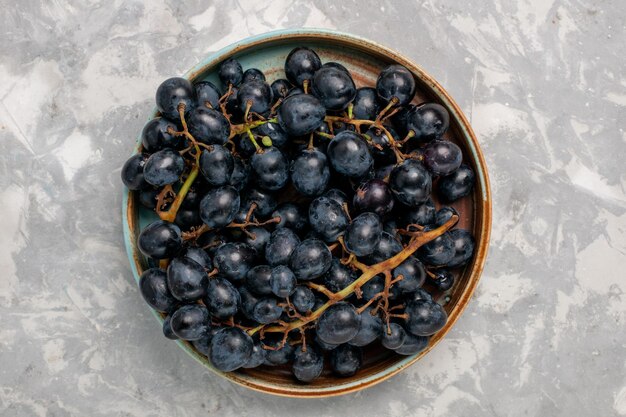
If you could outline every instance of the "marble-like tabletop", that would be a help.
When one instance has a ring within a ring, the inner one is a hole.
[[[624,3],[614,0],[528,0],[410,1],[372,0],[273,1],[69,0],[15,2],[1,0],[0,21],[0,416],[39,416],[375,416],[626,416],[626,19]],[[154,91],[162,79],[183,73],[210,52],[247,36],[285,27],[324,27],[353,33],[392,47],[420,64],[451,92],[471,121],[486,156],[491,175],[494,215],[491,249],[480,286],[465,314],[441,344],[409,370],[365,392],[324,400],[283,399],[252,392],[211,375],[174,344],[163,338],[152,315],[142,302],[132,278],[122,239],[120,168],[153,105]]]

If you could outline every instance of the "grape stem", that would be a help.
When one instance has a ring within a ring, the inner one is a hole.
[[[369,266],[357,261],[355,258],[351,260],[350,264],[361,271],[362,275],[356,280],[339,292],[327,294],[329,300],[323,305],[309,315],[295,321],[288,323],[276,325],[267,325],[259,326],[247,332],[252,335],[260,331],[263,333],[282,332],[286,334],[292,330],[297,329],[310,323],[317,319],[331,306],[349,297],[378,274],[383,273],[391,275],[390,271],[399,265],[412,255],[417,249],[440,236],[452,227],[459,218],[454,214],[446,223],[435,229],[428,231],[416,231],[412,232],[406,231],[403,233],[412,237],[405,248],[397,254],[386,260],[377,264]],[[317,284],[307,283],[309,287],[317,290],[321,290],[320,286],[316,288]]]

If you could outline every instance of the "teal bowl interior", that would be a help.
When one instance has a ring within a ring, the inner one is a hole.
[[[313,48],[320,56],[323,62],[334,61],[341,63],[349,69],[358,86],[374,86],[378,74],[382,68],[391,63],[403,64],[413,72],[418,82],[418,92],[414,102],[434,101],[444,105],[451,114],[451,127],[445,138],[453,141],[463,148],[465,162],[472,166],[477,175],[477,183],[472,195],[453,205],[461,213],[460,226],[473,231],[477,244],[474,260],[460,272],[453,288],[444,294],[436,294],[440,302],[444,304],[449,316],[448,325],[432,338],[427,349],[419,354],[407,357],[392,354],[378,345],[367,349],[362,369],[351,378],[337,378],[327,369],[318,380],[306,385],[295,382],[288,368],[266,367],[229,373],[223,373],[213,368],[207,359],[186,342],[177,341],[180,347],[210,370],[237,383],[256,390],[279,395],[303,397],[319,397],[342,394],[371,386],[392,376],[416,361],[425,354],[444,336],[461,314],[476,286],[485,261],[490,231],[491,211],[488,176],[483,157],[475,137],[467,121],[458,107],[441,86],[420,68],[396,53],[378,45],[350,35],[320,30],[289,30],[269,33],[241,41],[213,54],[205,59],[184,76],[194,81],[207,80],[220,85],[215,69],[223,59],[233,56],[240,61],[244,69],[255,67],[261,69],[266,75],[269,82],[284,77],[283,67],[286,56],[296,46],[307,46]],[[134,277],[137,282],[141,273],[148,265],[148,260],[137,250],[136,237],[141,229],[158,218],[155,214],[137,204],[134,193],[124,190],[123,213],[125,242]],[[142,141],[138,139],[135,151],[140,151]],[[161,323],[163,319],[160,314],[155,313]],[[157,116],[156,110],[149,118]]]

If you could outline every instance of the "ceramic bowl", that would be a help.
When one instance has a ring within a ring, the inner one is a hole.
[[[199,362],[218,375],[243,386],[270,394],[294,397],[323,397],[343,394],[367,388],[387,379],[413,364],[430,351],[452,328],[469,302],[476,287],[485,262],[489,241],[491,221],[491,202],[487,168],[477,140],[466,118],[458,106],[441,85],[417,65],[390,49],[354,36],[331,31],[330,30],[286,30],[253,37],[231,45],[207,57],[184,76],[192,81],[209,80],[219,85],[216,71],[220,62],[233,55],[240,61],[244,69],[255,67],[262,70],[270,82],[278,78],[284,78],[284,61],[290,50],[298,46],[312,47],[324,61],[337,61],[349,69],[358,86],[374,86],[378,73],[388,64],[401,64],[411,70],[417,81],[417,93],[414,102],[436,102],[446,107],[450,114],[450,128],[444,137],[458,144],[464,152],[464,159],[476,172],[476,184],[472,194],[453,205],[461,215],[459,227],[473,231],[477,244],[474,258],[459,274],[455,284],[446,294],[438,294],[440,302],[444,302],[449,318],[445,327],[430,339],[429,346],[419,354],[407,357],[393,354],[380,347],[369,348],[362,367],[356,375],[348,378],[336,378],[328,369],[312,384],[297,384],[288,368],[268,367],[224,373],[213,368],[206,357],[195,351],[191,344],[182,341],[174,342]],[[155,214],[144,209],[138,204],[134,195],[124,189],[123,220],[125,243],[134,277],[136,281],[149,264],[136,246],[136,238],[142,227],[156,219]],[[135,151],[139,151],[142,142],[138,139]],[[157,116],[156,109],[149,118]],[[162,316],[155,314],[162,323]],[[155,324],[155,332],[161,332]]]

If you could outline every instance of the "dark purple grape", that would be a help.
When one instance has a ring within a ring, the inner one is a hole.
[[[293,357],[294,351],[294,347],[287,343],[282,343],[282,337],[275,338],[271,338],[266,336],[266,339],[262,341],[265,345],[271,348],[270,350],[266,350],[266,360],[265,364],[272,366],[283,365],[291,361]]]
[[[462,162],[462,151],[457,145],[449,141],[437,140],[430,143],[424,148],[423,153],[424,158],[423,160],[424,164],[429,171],[435,175],[449,175],[459,168]]]
[[[440,139],[447,130],[449,126],[449,115],[446,109],[441,105],[434,103],[427,103],[410,109],[406,114],[404,120],[407,131],[413,131],[415,140],[419,142],[428,142]]]
[[[459,267],[466,264],[473,256],[475,245],[475,239],[469,231],[462,229],[457,229],[447,232],[453,242],[454,250],[454,255],[451,260],[447,264],[448,267],[453,268]]]
[[[333,258],[329,269],[324,276],[324,284],[326,288],[335,293],[340,291],[354,282],[357,278],[355,271],[341,263],[339,259]]]
[[[279,228],[272,233],[265,249],[265,257],[270,266],[287,265],[289,262],[291,255],[295,249],[300,243],[299,237],[289,228]]]
[[[198,107],[190,112],[187,121],[190,134],[199,142],[210,145],[214,144],[223,145],[227,143],[230,135],[230,125],[227,119],[219,111],[203,107]]]
[[[139,283],[140,292],[147,304],[154,309],[161,312],[166,312],[170,311],[178,304],[178,300],[175,299],[168,288],[167,283],[167,274],[161,268],[150,268],[142,273]]]
[[[400,348],[403,345],[407,335],[403,327],[397,323],[390,323],[388,328],[385,323],[382,327],[382,338],[381,336],[382,345],[386,348],[392,350]]]
[[[408,356],[410,355],[414,355],[424,350],[428,346],[429,338],[424,336],[417,336],[407,332],[405,337],[404,342],[399,348],[395,349],[395,353]]]
[[[276,298],[270,297],[262,297],[254,306],[252,312],[252,316],[254,320],[262,324],[272,323],[278,320],[281,316],[283,312],[282,307],[278,306]]]
[[[122,167],[121,176],[122,181],[129,190],[146,190],[151,188],[150,184],[144,179],[144,168],[148,159],[148,155],[142,154],[135,154],[128,159]]]
[[[317,149],[306,149],[291,163],[291,178],[295,189],[301,194],[308,197],[314,197],[323,193],[327,187],[330,177],[330,172],[326,155]]]
[[[353,219],[346,229],[344,236],[344,241],[346,249],[357,256],[366,256],[372,254],[382,238],[382,224],[379,218],[375,213],[364,213]]]
[[[271,270],[270,285],[273,294],[280,298],[285,298],[291,296],[295,290],[297,281],[295,276],[291,270],[285,265],[278,265]]]
[[[419,288],[413,292],[404,294],[404,297],[407,302],[412,301],[422,300],[433,301],[432,295],[422,288]]]
[[[215,253],[213,261],[215,266],[221,275],[233,282],[239,282],[243,280],[248,272],[252,267],[254,262],[255,254],[254,250],[248,245],[244,243],[239,242],[237,243],[226,243],[218,248]]]
[[[200,81],[202,82],[195,83],[194,86],[196,94],[196,100],[198,107],[203,107],[217,109],[219,108],[219,100],[222,94],[219,90],[213,83],[206,81]]]
[[[228,58],[221,63],[218,71],[218,75],[222,83],[226,86],[230,85],[237,86],[242,82],[243,76],[243,70],[241,65],[236,59],[232,58]]]
[[[285,186],[289,179],[289,161],[279,149],[274,147],[270,147],[254,154],[251,159],[251,165],[253,176],[260,187],[266,190],[273,191],[279,190]]]
[[[177,213],[174,222],[176,224],[183,230],[188,230],[192,228],[201,224],[202,222],[200,218],[198,209],[194,209],[180,208]]]
[[[310,382],[320,376],[323,370],[324,364],[323,356],[312,346],[307,346],[305,351],[302,346],[298,346],[295,350],[294,355],[294,361],[292,367],[292,371],[297,380],[304,382]]]
[[[212,228],[221,228],[231,223],[239,210],[240,206],[240,198],[239,194],[235,188],[231,186],[223,186],[209,191],[201,201],[199,207],[201,220],[208,226]]]
[[[337,348],[339,345],[330,344],[323,341],[316,335],[314,341],[315,341],[315,345],[319,347],[321,350],[329,352]],[[313,307],[313,311],[317,310]]]
[[[360,368],[362,364],[362,352],[361,348],[347,344],[342,344],[332,351],[330,361],[331,367],[334,374],[340,377],[349,377],[354,375]]]
[[[248,190],[244,193],[245,197],[245,204],[242,206],[246,208],[246,213],[253,203],[256,205],[256,209],[254,211],[255,216],[265,217],[271,214],[276,208],[278,204],[274,195],[267,191],[263,191],[255,188]]]
[[[255,341],[253,347],[251,355],[246,361],[244,365],[241,366],[244,368],[255,368],[262,365],[266,359],[266,352],[267,352],[259,341]]]
[[[186,258],[190,259],[194,261],[200,265],[207,271],[209,271],[213,268],[211,259],[205,250],[199,247],[188,247],[182,256]]]
[[[249,270],[247,274],[245,283],[247,288],[256,294],[261,295],[268,295],[272,293],[270,283],[272,268],[268,265],[257,265]]]
[[[414,207],[401,209],[401,219],[403,224],[406,225],[414,224],[422,226],[433,224],[435,222],[436,208],[431,198],[422,203],[421,203]]]
[[[238,157],[233,157],[233,170],[230,178],[228,184],[232,186],[240,192],[248,183],[250,170],[248,165],[242,159]]]
[[[467,164],[462,164],[457,170],[448,175],[447,175],[440,179],[437,185],[437,192],[444,202],[453,202],[471,193],[475,180],[475,175],[472,169]]]
[[[362,299],[365,301],[369,301],[378,296],[384,290],[385,280],[382,275],[378,275],[371,279],[367,282],[361,287],[362,295]]]
[[[254,307],[259,300],[259,297],[248,290],[246,286],[241,286],[237,288],[240,295],[241,301],[241,310],[244,316],[250,320],[254,320],[253,313]]]
[[[404,292],[412,292],[422,286],[426,278],[426,272],[421,262],[415,257],[411,256],[393,270],[393,275],[394,279],[398,278],[400,275],[404,278],[393,286]]]
[[[189,258],[182,257],[173,259],[170,263],[167,269],[167,285],[173,296],[177,299],[186,303],[198,300],[205,296],[207,291],[207,286],[209,279],[206,271],[200,264]]]
[[[350,74],[347,68],[343,65],[337,62],[335,62],[329,61],[331,62],[327,62],[322,65],[321,68],[332,68],[337,69],[344,72],[348,74]]]
[[[360,314],[361,318],[358,331],[354,338],[351,339],[348,343],[352,345],[362,347],[370,344],[381,337],[383,323],[379,316],[372,314],[372,307],[369,307]]]
[[[396,239],[390,233],[383,231],[381,235],[381,238],[373,253],[367,257],[368,264],[376,264],[384,261],[391,258],[398,253],[403,249],[401,242]]]
[[[203,149],[200,157],[199,166],[204,177],[211,186],[221,186],[229,183],[234,169],[234,161],[231,151],[220,145],[211,145],[209,149]]]
[[[407,115],[417,106],[411,103],[404,107],[401,107],[399,111],[392,116],[390,120],[392,121],[393,125],[398,133],[404,138],[408,134],[408,129],[406,125],[407,123]],[[413,144],[415,142],[408,142],[405,146]]]
[[[406,317],[405,322],[408,330],[413,334],[417,336],[428,336],[433,334],[442,329],[446,323],[447,319],[447,314],[442,306],[432,301],[422,300],[412,301],[407,303],[405,310]]]
[[[294,307],[299,313],[304,314],[312,310],[315,304],[315,297],[311,289],[301,285],[296,286],[294,291],[290,298],[290,300]]]
[[[305,80],[311,80],[315,72],[319,70],[321,66],[321,61],[318,55],[312,50],[306,47],[297,47],[292,50],[286,58],[284,70],[288,80],[293,84],[297,86],[302,86]]]
[[[332,305],[322,313],[317,322],[316,326],[317,336],[324,342],[332,344],[340,344],[348,342],[355,337],[359,330],[361,318],[352,304],[345,302],[339,302]]]
[[[283,99],[286,98],[290,90],[292,89],[292,85],[285,79],[278,79],[271,84],[271,88],[273,93],[274,103],[279,99]]]
[[[204,305],[196,304],[192,304],[188,305],[183,305],[172,313],[170,324],[172,332],[181,339],[191,341],[200,339],[208,332],[210,324],[209,314],[207,309]]]
[[[265,250],[266,246],[270,239],[271,232],[264,227],[251,226],[247,228],[248,234],[245,234],[242,241],[247,244],[251,246],[254,250],[256,254],[257,258],[263,259],[265,255]]]
[[[178,181],[184,170],[184,158],[177,152],[170,149],[163,149],[152,154],[145,163],[143,170],[143,176],[146,182],[154,186],[160,187],[165,185],[172,184]]]
[[[266,81],[266,78],[262,71],[256,68],[251,68],[246,70],[243,74],[242,81],[245,85],[246,82],[253,81]]]
[[[157,220],[144,228],[139,235],[137,242],[138,247],[144,255],[157,259],[163,259],[170,258],[177,254],[180,250],[182,245],[182,237],[180,228],[176,224],[161,220]]]
[[[149,188],[150,189],[139,190],[139,201],[141,205],[149,209],[153,210],[156,208],[158,196],[161,190],[157,189]]]
[[[326,111],[324,107],[317,98],[309,94],[297,94],[286,97],[280,106],[277,114],[278,122],[283,130],[288,134],[294,136],[302,136],[310,133],[316,130],[323,122],[326,115]]]
[[[312,229],[320,235],[323,240],[329,243],[336,241],[338,236],[343,233],[348,224],[348,218],[346,213],[341,205],[337,201],[324,196],[321,196],[312,201],[309,207],[309,223]]]
[[[360,135],[354,132],[345,131],[336,135],[329,143],[327,152],[330,163],[337,173],[353,178],[359,178],[368,173],[373,166],[373,160],[368,148],[367,144]]]
[[[214,367],[223,372],[231,372],[245,365],[252,354],[254,343],[252,339],[247,333],[240,329],[235,327],[226,327],[218,331],[211,340],[209,357],[211,362]]]
[[[446,291],[450,289],[454,285],[455,279],[453,274],[449,270],[441,268],[433,271],[434,277],[430,277],[432,282],[440,291]]]
[[[246,109],[249,104],[250,107],[250,111],[260,114],[264,114],[270,111],[272,103],[272,91],[269,85],[265,81],[259,80],[253,80],[242,83],[240,86],[237,97],[238,101],[238,105],[240,109]]]
[[[374,179],[363,183],[356,189],[353,201],[354,209],[358,212],[372,212],[381,217],[392,211],[394,205],[394,199],[392,194],[388,187],[387,183],[381,180]]]
[[[193,107],[196,99],[195,92],[191,83],[186,79],[178,77],[174,77],[166,80],[159,85],[156,94],[156,101],[157,107],[162,116],[172,120],[180,120],[179,109],[179,105],[184,105],[186,111],[190,111]]]
[[[170,131],[178,131],[179,129],[176,124],[164,118],[158,117],[149,121],[144,127],[141,135],[143,150],[149,153],[155,152],[165,148],[178,149],[181,147],[184,142],[183,138],[174,136]]]
[[[384,131],[372,125],[366,132],[366,136],[370,138],[372,143],[382,148],[381,150],[375,146],[370,146],[370,151],[377,165],[382,165],[395,164],[396,160],[396,156],[390,144],[389,138]],[[387,128],[388,132],[392,135],[394,140],[400,140],[391,128]]]
[[[390,188],[397,200],[401,203],[410,207],[416,207],[429,198],[432,188],[432,179],[429,173],[419,161],[412,159],[407,159],[397,166],[392,170],[389,182]]]
[[[221,319],[228,319],[236,314],[241,304],[240,294],[230,282],[224,279],[218,277],[210,280],[207,289],[207,294],[203,300],[212,316]]]
[[[266,136],[269,137],[272,143],[272,146],[280,148],[286,145],[289,141],[289,137],[285,131],[281,127],[278,123],[269,122],[261,125],[254,130],[254,133],[262,137]]]
[[[173,340],[177,340],[180,338],[172,331],[171,324],[171,315],[167,315],[164,320],[162,325],[162,329],[163,335],[168,339]]]
[[[289,228],[297,232],[302,231],[308,222],[306,213],[301,206],[291,203],[283,203],[272,214],[273,218],[280,217],[280,222],[276,224],[276,228]]]
[[[389,102],[395,97],[398,101],[397,105],[403,106],[408,104],[413,98],[415,94],[416,88],[415,80],[412,73],[406,68],[400,65],[390,65],[382,70],[378,77],[376,84],[376,91],[381,100],[385,102]]]
[[[455,246],[454,242],[448,233],[444,233],[444,234],[425,244],[418,249],[417,254],[418,258],[427,264],[435,266],[445,266],[455,257]]]
[[[289,264],[290,268],[299,280],[312,280],[323,275],[330,267],[332,256],[330,251],[323,241],[316,239],[308,239],[301,242],[291,254]]]
[[[346,194],[342,191],[338,189],[334,188],[327,191],[324,195],[324,197],[326,197],[337,202],[339,205],[343,207],[343,206],[348,204],[348,198]]]
[[[355,97],[353,101],[353,115],[355,119],[368,120],[375,120],[379,111],[379,107],[377,99],[377,94],[375,88],[365,87],[357,89]]]
[[[457,221],[451,226],[455,226],[458,222],[459,214],[453,207],[443,207],[437,211],[435,217],[434,223],[436,227],[441,226],[444,224],[454,216],[457,216]]]
[[[356,88],[351,76],[348,72],[332,66],[328,66],[320,68],[314,75],[312,81],[312,93],[317,96],[322,104],[327,110],[336,111],[345,110],[355,97],[356,93]]]

